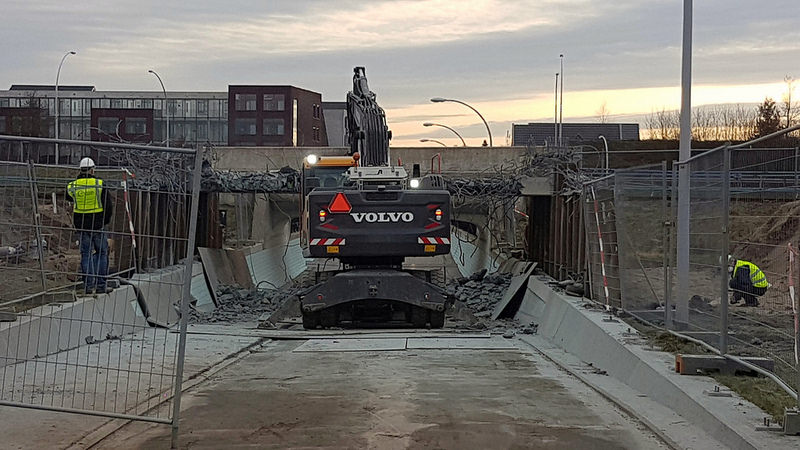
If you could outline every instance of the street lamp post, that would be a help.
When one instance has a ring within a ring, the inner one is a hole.
[[[447,146],[446,144],[438,140],[430,139],[420,139],[420,142],[432,142],[437,143],[445,147]]]
[[[170,131],[169,124],[169,116],[170,114],[168,104],[168,100],[167,93],[162,80],[158,74],[152,69],[147,71],[154,75],[158,80],[162,88],[164,94],[164,98],[166,115],[166,135],[165,133],[166,141],[166,147],[170,147],[169,136]]]
[[[466,147],[466,144],[463,138],[457,131],[452,128],[442,124],[427,122],[426,122],[422,125],[426,127],[436,126],[448,129],[449,130],[458,136],[462,142],[463,146]]]
[[[603,140],[605,149],[605,167],[606,171],[609,171],[609,152],[607,140],[604,135],[599,135],[598,137]]]
[[[560,74],[561,78],[560,93],[559,118],[559,145],[563,145],[563,92],[564,78],[563,71],[564,73],[563,64],[564,55],[560,53]]]
[[[556,73],[555,76],[554,104],[554,141],[555,145],[558,145],[558,87],[559,77],[560,73]]]
[[[58,92],[59,84],[60,72],[63,65],[66,59],[70,55],[74,55],[77,53],[74,51],[69,51],[63,56],[58,67],[56,79],[55,84],[55,139],[58,140],[59,138],[59,109],[60,109]],[[55,163],[58,164],[60,159],[58,141],[55,144]]]
[[[462,101],[454,99],[448,99],[437,97],[429,99],[430,101],[435,103],[448,102],[453,102],[461,104],[473,110],[481,119],[484,123],[486,127],[489,139],[489,146],[492,147],[493,145],[492,137],[490,128],[488,124],[484,118],[477,109],[466,103]]]

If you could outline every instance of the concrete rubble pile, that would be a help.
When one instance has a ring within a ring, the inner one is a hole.
[[[502,298],[505,291],[510,284],[512,275],[509,273],[498,273],[486,275],[485,269],[469,276],[455,279],[450,282],[447,287],[448,293],[455,296],[457,300],[463,302],[474,314],[478,318],[490,317],[497,304]]]
[[[491,316],[498,304],[502,299],[512,280],[512,274],[499,272],[487,275],[488,270],[484,269],[467,277],[458,278],[449,282],[447,286],[448,293],[456,297],[457,303],[463,304],[472,315],[474,320],[468,320],[466,324],[462,326],[456,324],[456,328],[464,327],[470,329],[483,329],[500,334],[507,338],[513,337],[516,333],[529,334],[534,334],[537,328],[537,324],[524,325],[515,320],[504,319],[492,320]]]
[[[201,190],[208,192],[252,192],[275,193],[297,193],[299,186],[299,174],[296,170],[289,167],[285,167],[277,171],[261,172],[244,172],[213,170],[209,167],[204,167],[202,175]]]
[[[204,313],[193,309],[190,314],[190,323],[224,323],[253,322],[258,320],[262,315],[274,312],[280,306],[289,298],[295,296],[295,288],[291,287],[279,290],[244,289],[234,286],[220,286],[217,292],[218,306],[212,312]]]

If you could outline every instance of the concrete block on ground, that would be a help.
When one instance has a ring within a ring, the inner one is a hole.
[[[0,324],[0,348],[7,349],[0,359],[0,367],[22,361],[35,359],[83,345],[93,341],[100,341],[110,337],[119,337],[140,331],[148,327],[144,317],[135,310],[136,294],[132,286],[125,286],[106,294],[80,298],[76,302],[45,305],[18,314],[19,321]]]
[[[785,411],[784,422],[784,434],[791,435],[800,435],[800,409],[788,409]]]
[[[711,371],[715,371],[726,375],[743,374],[755,374],[755,371],[745,366],[721,356],[713,355],[688,355],[678,354],[675,358],[675,371],[683,375],[693,375],[704,374]],[[757,357],[743,357],[740,359],[769,371],[774,371],[774,360],[769,358]]]

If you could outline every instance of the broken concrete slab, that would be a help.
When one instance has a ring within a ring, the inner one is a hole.
[[[300,246],[299,238],[288,241],[284,244],[271,247],[246,256],[249,271],[252,275],[252,282],[257,287],[270,287],[277,289],[299,276],[306,270],[307,262],[303,255]]]
[[[217,296],[217,292],[220,284],[218,272],[222,272],[232,280],[232,274],[229,261],[225,257],[225,252],[218,249],[198,248],[198,252],[211,293],[215,304],[219,303]],[[232,283],[225,283],[228,285],[234,284]]]
[[[137,288],[146,306],[145,315],[158,323],[170,325],[177,323],[179,317],[177,305],[180,305],[184,267],[181,264],[149,273],[138,273],[133,275],[129,283]]]
[[[192,269],[192,276],[190,292],[195,301],[194,307],[198,310],[204,312],[208,312],[214,310],[216,307],[216,303],[213,294],[209,288],[207,282],[202,263],[198,262],[194,262]]]
[[[247,262],[246,256],[250,253],[244,249],[226,249],[225,252],[230,265],[233,276],[233,282],[232,284],[241,286],[243,288],[251,288],[255,287],[250,269]]]
[[[491,317],[493,321],[503,317],[513,317],[516,313],[520,306],[524,297],[528,279],[533,271],[537,264],[533,263],[527,268],[523,274],[512,277],[511,283],[505,293],[502,300],[497,304]]]

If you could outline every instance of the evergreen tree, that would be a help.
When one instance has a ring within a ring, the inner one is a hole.
[[[760,137],[768,135],[781,129],[781,120],[775,101],[767,96],[764,101],[758,108],[758,117],[756,123],[755,137]]]

